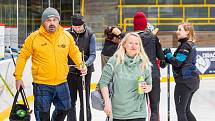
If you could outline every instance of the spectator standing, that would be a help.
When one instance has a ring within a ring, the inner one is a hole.
[[[147,18],[143,12],[136,12],[133,19],[134,31],[137,32],[140,36],[142,40],[143,46],[146,53],[149,58],[150,62],[153,64],[152,69],[152,90],[149,94],[150,103],[151,113],[150,121],[159,121],[159,112],[160,94],[160,71],[158,67],[157,60],[157,59],[160,60],[160,67],[163,68],[166,66],[165,59],[162,49],[161,45],[157,36],[153,35],[151,32],[147,31]]]
[[[86,26],[84,19],[84,17],[79,14],[76,14],[72,16],[72,28],[68,30],[68,31],[75,39],[76,44],[79,48],[81,52],[84,51],[84,58],[88,71],[86,76],[85,77],[85,84],[86,98],[85,96],[86,101],[87,119],[87,121],[91,121],[92,117],[91,114],[90,101],[89,103],[90,93],[90,88],[92,72],[94,71],[94,67],[93,63],[96,57],[96,37],[89,27]],[[83,98],[83,94],[82,79],[81,75],[80,70],[73,66],[75,64],[74,63],[69,57],[68,60],[70,66],[69,73],[67,77],[68,82],[71,96],[71,103],[72,107],[67,116],[67,120],[70,121],[76,121],[76,109],[77,93],[78,91],[80,102],[80,110],[79,121],[84,121],[84,115]]]
[[[137,33],[131,32],[126,35],[122,40],[119,46],[119,48],[114,55],[110,58],[108,62],[104,67],[101,77],[99,81],[99,86],[101,90],[104,101],[105,106],[104,111],[108,116],[113,117],[113,121],[145,121],[147,116],[146,105],[146,98],[145,94],[151,91],[152,87],[151,68],[151,64],[143,48],[142,44],[141,39]],[[113,78],[113,95],[110,100],[109,95],[108,85]],[[138,79],[142,79],[142,83],[138,83]],[[143,91],[140,94],[139,89]]]
[[[112,55],[113,57],[113,55],[117,49],[120,42],[124,35],[122,32],[122,29],[118,27],[110,26],[109,26],[105,29],[104,33],[105,37],[105,40],[103,48],[101,52],[101,60],[102,70],[104,66],[107,62]]]
[[[172,65],[173,73],[174,78],[176,83],[175,87],[174,96],[175,103],[178,120],[179,121],[196,121],[195,117],[192,113],[190,109],[190,107],[192,99],[194,93],[198,90],[200,81],[196,66],[195,67],[196,61],[196,56],[197,54],[195,42],[196,40],[195,32],[192,24],[188,23],[181,23],[183,24],[178,25],[178,29],[176,33],[177,37],[178,37],[178,41],[180,44],[177,48],[173,55],[172,54],[170,49],[165,49],[164,51],[166,58],[167,62],[171,64]]]
[[[68,32],[64,31],[64,28],[59,25],[60,17],[58,11],[55,9],[50,7],[45,9],[42,15],[42,24],[38,30],[30,34],[25,41],[19,55],[18,55],[15,72],[16,84],[16,88],[18,91],[21,87],[24,88],[24,84],[22,80],[22,74],[27,60],[31,55],[32,65],[33,86],[34,104],[34,109],[35,117],[37,121],[50,121],[50,112],[51,104],[55,105],[55,111],[59,113],[53,114],[52,121],[64,121],[65,116],[67,115],[68,111],[71,107],[71,102],[69,89],[68,84],[66,78],[69,70],[68,65],[68,61],[67,56],[71,57],[78,69],[81,71],[82,75],[86,75],[87,71],[86,65],[84,68],[81,68],[81,64],[83,64],[81,57],[81,54],[77,46],[76,46],[72,36]]]

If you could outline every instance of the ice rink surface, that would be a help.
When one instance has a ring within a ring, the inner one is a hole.
[[[197,121],[215,121],[215,79],[203,79],[205,80],[201,80],[201,83],[200,88],[194,95],[192,102],[191,109],[197,119]],[[161,92],[160,111],[160,121],[167,121],[167,84],[168,83],[165,82],[161,83]],[[170,85],[170,95],[171,99],[170,104],[170,121],[177,121],[177,117],[176,115],[174,101],[173,97],[174,91],[174,87],[175,85],[173,81]],[[105,118],[106,116],[103,111],[98,111],[94,109],[92,109],[92,121],[105,121]],[[32,121],[35,121],[34,115],[32,113]],[[77,100],[77,107],[79,107],[79,104]],[[31,109],[33,109],[33,104],[31,104]],[[77,114],[79,111],[78,110],[77,108]],[[8,119],[5,121],[9,121]]]
[[[201,81],[200,89],[194,94],[191,106],[192,113],[193,112],[197,119],[197,121],[215,121],[215,79],[205,79]],[[167,121],[167,83],[163,82],[165,83],[161,83],[161,92],[160,111],[160,121]],[[175,84],[173,81],[170,85],[170,100],[171,98],[170,105],[170,121],[177,121],[177,117],[175,109],[174,98],[174,88]],[[92,115],[93,113],[93,120],[91,121],[102,121],[106,120],[103,118],[105,117],[104,113],[99,111],[93,110]]]
[[[205,78],[201,80],[199,90],[194,94],[191,106],[191,109],[197,119],[197,121],[215,121],[215,78]],[[161,92],[160,111],[160,121],[167,121],[167,82],[162,82],[161,85]],[[177,121],[177,119],[174,102],[174,89],[175,83],[171,81],[170,86],[170,121]],[[97,55],[97,59],[95,61],[95,67],[96,71],[93,73],[92,78],[92,82],[94,83],[98,81],[101,74],[101,65],[100,54],[98,51]],[[27,95],[32,95],[32,88],[31,81],[29,81],[30,76],[31,75],[30,71],[31,67],[29,62],[27,66],[28,67],[25,72],[27,72],[23,74],[28,76],[24,76],[24,80],[29,80],[25,81],[26,89],[29,89],[26,91]],[[92,109],[92,121],[105,121],[106,116],[104,112],[102,111],[98,111],[94,109]],[[6,93],[3,93],[0,104],[5,105],[12,104],[12,99],[10,95],[6,95]],[[14,79],[9,79],[13,77],[11,72],[11,75],[8,75],[6,79],[8,80],[12,80]],[[35,121],[34,114],[31,115],[32,119],[31,121]],[[167,75],[166,74],[166,71],[161,71],[163,76]],[[77,100],[77,113],[79,112],[79,108],[78,110],[79,104]],[[1,65],[1,69],[5,66],[6,69],[7,64],[3,64],[5,65]],[[30,104],[31,109],[33,109],[33,103]],[[10,86],[14,86],[14,83],[9,83]],[[14,70],[14,67],[12,66],[9,70]],[[2,74],[6,73],[7,72],[2,72]],[[54,107],[50,110],[53,111]],[[5,121],[9,121],[7,118]],[[10,100],[9,102],[7,101]]]

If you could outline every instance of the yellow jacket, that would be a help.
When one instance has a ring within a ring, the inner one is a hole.
[[[80,66],[82,62],[81,58],[81,54],[72,36],[66,31],[64,31],[64,28],[59,25],[55,33],[48,33],[43,26],[42,24],[39,29],[29,35],[24,44],[17,59],[16,67],[15,72],[15,76],[16,80],[20,80],[22,79],[22,75],[26,62],[31,55],[32,57],[32,70],[33,82],[40,84],[55,85],[57,85],[66,82],[67,75],[69,70],[68,63],[68,55],[72,58],[76,65],[80,68]]]

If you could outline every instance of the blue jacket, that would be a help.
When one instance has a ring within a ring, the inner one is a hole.
[[[188,41],[188,40],[189,39],[185,38],[178,41],[182,44],[180,44],[174,53],[174,55],[167,53],[166,57],[172,66],[173,70],[173,75],[175,79],[176,83],[183,83],[187,85],[189,87],[193,89],[198,89],[199,87],[199,75],[196,66],[195,67],[196,61],[196,54],[197,56],[196,46],[192,41]]]

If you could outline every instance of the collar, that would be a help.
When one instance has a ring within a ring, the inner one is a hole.
[[[177,41],[183,43],[187,41],[188,40],[187,36],[186,38],[180,39]]]
[[[129,65],[132,65],[140,61],[141,61],[141,60],[140,56],[136,55],[136,56],[132,58],[130,57],[126,54],[125,53],[125,57],[124,60],[125,58],[124,62]]]
[[[52,33],[49,33],[42,24],[39,29],[39,33],[41,34],[51,42],[55,41],[58,37],[59,37],[60,33],[64,31],[64,28],[59,25],[56,29],[56,31]]]

